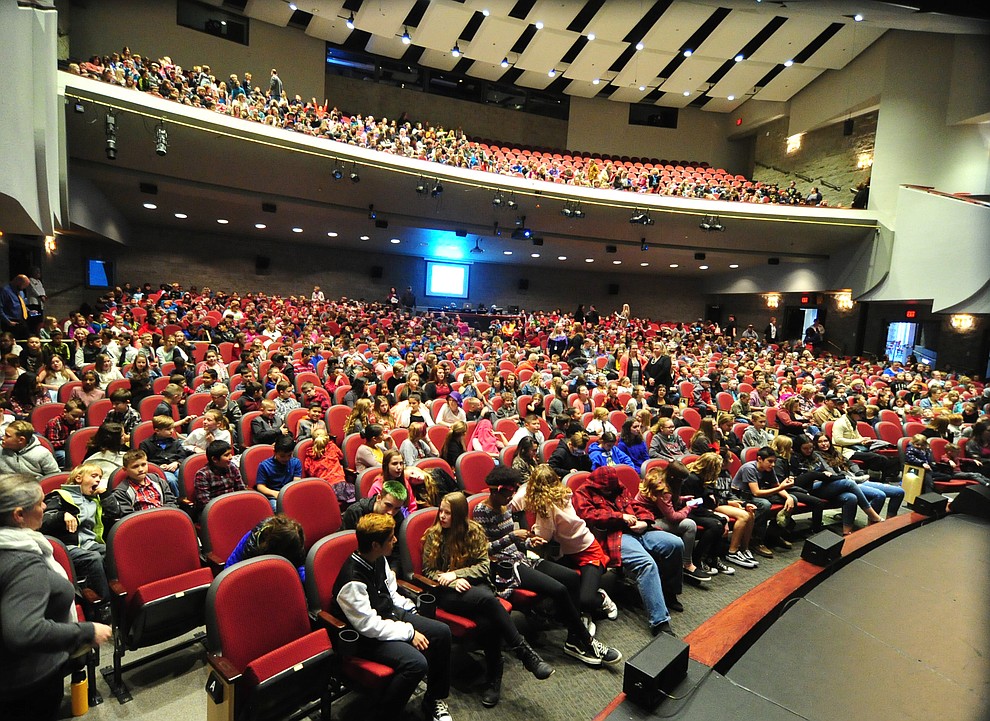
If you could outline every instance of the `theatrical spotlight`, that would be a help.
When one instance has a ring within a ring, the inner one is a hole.
[[[581,209],[579,204],[575,202],[567,202],[561,210],[560,212],[563,217],[567,218],[582,219],[586,217],[585,212]]]
[[[352,164],[352,169],[349,175],[349,177],[352,183],[356,183],[360,182],[360,176],[357,170],[356,164]]]
[[[705,216],[699,225],[700,229],[706,232],[724,232],[725,228],[720,222],[718,216]]]
[[[106,148],[106,156],[108,160],[116,160],[117,154],[116,120],[112,111],[108,111],[105,120]]]
[[[503,198],[500,190],[496,192],[492,200],[492,206],[497,209],[501,208],[503,204]]]
[[[429,193],[429,188],[427,182],[424,178],[420,177],[417,182],[415,188],[415,192],[421,195],[425,195]]]
[[[436,178],[435,184],[434,184],[430,193],[433,198],[438,198],[442,195],[443,191],[443,186],[440,180]]]
[[[510,195],[506,202],[508,209],[514,210],[518,208],[518,204],[514,199],[514,195]]]
[[[643,225],[651,226],[655,224],[655,220],[649,215],[648,211],[645,218],[642,222]]]
[[[344,170],[336,159],[334,162],[334,166],[331,173],[331,177],[336,181],[342,179],[344,174]]]
[[[474,248],[470,249],[469,253],[483,253],[484,251],[480,246],[480,238],[476,238],[476,243]]]
[[[368,216],[369,220],[377,220],[377,213],[374,208],[374,204],[369,204],[369,209]]]
[[[640,250],[645,252],[649,250],[649,247],[645,237],[641,238],[640,249]]]
[[[629,222],[631,224],[644,224],[647,217],[646,213],[635,208],[630,217]]]
[[[164,156],[167,154],[168,146],[168,135],[163,121],[161,120],[156,129],[155,151],[157,155]]]

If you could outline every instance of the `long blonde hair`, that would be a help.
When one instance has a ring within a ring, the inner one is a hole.
[[[368,398],[361,398],[356,400],[353,409],[345,421],[344,430],[344,435],[354,432],[355,425],[359,422],[364,426],[369,425],[369,416],[373,408],[372,400]]]
[[[651,501],[655,501],[665,493],[669,493],[675,497],[679,497],[682,482],[688,475],[689,471],[683,463],[675,460],[670,463],[664,468],[655,467],[650,469],[640,483],[639,494],[644,498]]]
[[[464,493],[459,491],[446,494],[439,503],[448,502],[450,508],[451,522],[449,529],[444,529],[440,524],[439,504],[434,524],[428,529],[424,537],[423,554],[424,566],[428,565],[442,572],[463,568],[469,560],[479,554],[478,541],[479,531],[481,536],[485,541],[485,551],[487,551],[487,536],[479,524],[468,517],[468,507],[467,498]]]
[[[555,508],[564,508],[569,501],[571,492],[549,465],[545,464],[540,464],[533,469],[527,482],[525,500],[527,510],[531,510],[538,517],[551,518]]]
[[[779,434],[770,442],[770,447],[776,452],[778,457],[788,461],[791,458],[793,446],[793,442],[791,438],[783,434]]]
[[[717,453],[709,452],[702,455],[686,467],[690,472],[694,473],[707,485],[713,485],[720,474],[722,469],[723,463],[721,456]]]

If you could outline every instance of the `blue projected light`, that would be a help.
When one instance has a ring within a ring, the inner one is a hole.
[[[425,295],[464,299],[468,298],[470,269],[470,265],[426,261],[426,282]]]
[[[451,245],[441,244],[436,247],[431,254],[437,257],[448,260],[464,260],[464,249],[458,245]]]

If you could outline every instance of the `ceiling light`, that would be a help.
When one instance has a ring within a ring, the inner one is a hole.
[[[431,190],[431,196],[438,199],[443,192],[443,186],[440,180],[437,178]]]
[[[588,41],[594,41],[596,38],[596,34],[592,32],[593,33],[588,33],[587,37]]]
[[[614,265],[621,265],[623,261],[619,260],[613,260],[612,263]]]
[[[229,219],[219,218],[218,217],[217,222],[219,224],[225,225],[229,223]]]
[[[485,17],[489,17],[490,13],[489,9],[486,8],[481,11],[483,16]]]
[[[558,256],[557,259],[559,261],[565,261],[567,260],[567,256]]]
[[[401,242],[402,241],[398,238],[394,238],[390,239],[390,241],[391,244],[400,244]]]
[[[334,166],[331,173],[333,180],[339,180],[343,178],[344,171],[342,167],[338,161],[334,160]]]
[[[408,45],[411,43],[411,38],[407,30],[405,28],[401,38],[403,44]]]
[[[366,235],[361,235],[363,236],[359,236],[359,240],[363,241],[367,241],[370,240],[370,237]]]
[[[543,22],[541,21],[537,21],[534,25],[537,30],[542,30],[544,26]]]
[[[709,269],[709,266],[707,265],[700,265],[699,268],[699,270],[705,270]]]
[[[500,191],[496,191],[496,192],[492,200],[492,206],[496,208],[500,208],[503,203],[503,199]]]
[[[360,177],[355,164],[354,164],[350,173],[349,177],[352,183],[356,183],[360,182]]]
[[[292,232],[297,233],[301,233],[303,232],[303,228],[299,227],[293,227],[292,230]]]
[[[783,63],[784,67],[790,67],[793,65],[794,61],[790,59],[788,59]]]
[[[729,95],[727,98],[727,100],[732,101],[736,98],[735,97],[734,95]]]
[[[687,90],[686,89],[683,93],[684,96],[687,97],[691,95],[691,91]]]
[[[592,82],[593,85],[597,85],[600,84],[600,78],[594,78]]]
[[[734,59],[735,62],[741,62],[745,59],[744,55],[740,53],[735,56]]]
[[[117,156],[116,118],[112,112],[108,112],[105,119],[106,148],[105,149],[107,160],[115,160]]]
[[[548,76],[552,78],[556,77],[556,70],[552,68],[548,71]]]
[[[591,258],[586,258],[585,261],[587,263],[593,263],[595,259]]]
[[[289,9],[293,11],[293,12],[297,11],[298,7],[296,3],[292,2],[291,1],[288,5]]]
[[[642,42],[638,42],[634,48],[638,51],[642,51],[645,47],[645,46]]]
[[[641,262],[640,265],[641,267],[645,267],[649,266],[649,263],[647,262]]]
[[[518,208],[518,203],[514,200],[514,196],[510,195],[506,203],[509,209],[514,210]]]
[[[690,49],[687,49],[683,51],[683,57],[687,58],[691,56],[694,52]]]
[[[510,63],[509,62],[507,58],[508,57],[504,57],[500,64],[501,68],[508,68]]]
[[[346,21],[346,28],[353,30],[355,27],[353,11],[349,16]]]
[[[531,258],[540,258],[542,254],[538,253],[531,253]]]
[[[456,58],[461,56],[461,52],[459,46],[460,45],[455,44],[452,49],[451,52],[452,56]]]
[[[861,14],[858,13],[853,16],[854,21],[859,22],[861,22],[864,18],[865,17]]]
[[[338,237],[338,233],[337,232],[329,231],[331,232],[327,232],[327,236],[333,238]]]
[[[646,87],[642,85],[640,86],[639,87],[639,91],[642,92],[646,90]]]
[[[730,264],[729,267],[731,269],[737,269],[739,268],[739,264]]]
[[[256,223],[254,227],[257,229],[265,229],[267,228],[266,224],[262,223]]]
[[[424,195],[429,193],[429,188],[427,183],[425,179],[421,177],[417,182],[415,189],[415,193]]]
[[[377,220],[377,214],[374,208],[374,204],[369,204],[369,208],[368,217],[369,220]]]
[[[670,268],[674,269],[679,267],[680,266],[676,263],[673,263],[669,265],[669,269]]]
[[[175,212],[174,217],[178,219],[187,219],[188,215],[184,213],[176,213]]]
[[[155,151],[157,155],[164,156],[167,154],[168,144],[168,135],[163,121],[160,121],[155,132]]]
[[[510,256],[514,253],[510,250],[505,250],[504,252],[503,250],[503,255],[508,256]]]
[[[156,210],[158,206],[156,204],[152,203],[148,202],[150,203],[144,203],[143,206],[146,209],[152,210]]]
[[[643,223],[646,217],[646,213],[635,208],[630,217],[629,222],[631,224],[639,224]]]

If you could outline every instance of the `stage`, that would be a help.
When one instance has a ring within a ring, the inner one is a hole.
[[[731,652],[707,665],[697,660],[706,650],[692,648],[687,678],[651,713],[621,696],[598,717],[616,721],[647,719],[800,719],[830,721],[837,719],[971,721],[990,719],[990,615],[986,596],[990,587],[990,521],[963,515],[951,515],[931,523],[916,518],[866,549],[846,553],[839,570],[816,573],[801,560],[789,567],[808,576],[796,594],[777,604],[747,632],[740,632]],[[696,639],[703,647],[707,638],[718,637],[718,616]],[[730,608],[721,623],[733,617]],[[738,631],[726,627],[729,636]]]

